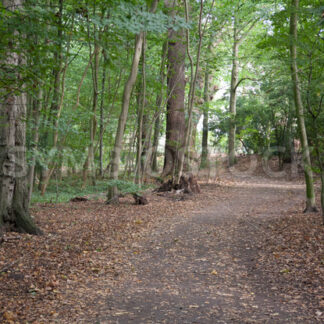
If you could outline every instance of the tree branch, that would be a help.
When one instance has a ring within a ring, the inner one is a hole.
[[[241,78],[237,83],[234,88],[234,90],[235,92],[240,84],[241,83],[246,80],[256,81],[260,81],[260,79],[256,79],[247,77],[243,78]]]

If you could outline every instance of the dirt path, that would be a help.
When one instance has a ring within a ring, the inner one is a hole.
[[[241,182],[229,187],[217,197],[212,205],[206,207],[204,211],[194,213],[185,218],[176,216],[172,219],[161,223],[143,240],[132,247],[132,252],[128,254],[133,267],[131,278],[115,289],[106,298],[105,305],[97,311],[96,323],[271,323],[315,323],[320,321],[316,315],[297,299],[293,301],[285,293],[285,287],[276,285],[272,279],[258,263],[260,249],[268,234],[260,225],[269,219],[277,216],[302,202],[304,191],[303,186],[280,182],[259,181],[255,180],[248,182]]]
[[[149,195],[150,204],[143,206],[134,206],[132,197],[124,198],[120,205],[106,205],[104,200],[76,203],[46,204],[34,206],[33,215],[45,234],[39,237],[16,233],[8,233],[0,247],[0,323],[31,323],[35,324],[52,323],[66,324],[77,323],[105,324],[116,323],[166,323],[170,324],[243,323],[324,323],[324,231],[319,213],[306,215],[302,213],[304,198],[304,186],[297,182],[288,182],[257,176],[246,179],[233,179],[232,174],[225,174],[219,183],[202,186],[202,194],[184,197],[180,195]]]

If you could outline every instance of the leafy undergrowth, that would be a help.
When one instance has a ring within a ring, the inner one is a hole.
[[[104,194],[107,190],[107,180],[97,180],[95,186],[88,185],[84,188],[82,188],[82,181],[79,179],[72,180],[65,178],[57,184],[55,180],[51,181],[43,197],[40,192],[36,188],[32,195],[31,204],[40,203],[57,203],[68,202],[72,198],[79,196],[88,196],[92,199],[98,199],[104,197]]]

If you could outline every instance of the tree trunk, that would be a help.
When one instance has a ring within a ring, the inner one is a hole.
[[[237,96],[236,89],[237,91],[238,73],[238,57],[239,43],[237,37],[237,32],[236,19],[234,16],[234,28],[233,37],[232,60],[232,70],[231,74],[230,97],[229,107],[230,119],[229,127],[228,142],[228,161],[231,168],[235,163],[235,146],[236,124],[236,106]]]
[[[240,4],[238,7],[234,8],[233,27],[233,36],[232,59],[232,69],[231,76],[230,93],[229,110],[230,116],[228,136],[228,163],[231,168],[235,163],[235,148],[236,126],[236,109],[237,93],[237,89],[241,81],[245,80],[245,77],[238,82],[239,64],[238,59],[239,47],[244,40],[248,35],[255,25],[258,20],[243,20],[238,18],[240,8]]]
[[[196,172],[192,170],[197,170],[198,172],[199,164],[199,156],[196,149],[197,129],[200,118],[202,114],[200,110],[196,109],[198,110],[193,111],[192,115],[193,115],[191,123],[191,129],[190,134],[188,134],[189,138],[186,153],[186,162],[183,167],[184,172]]]
[[[39,86],[37,99],[34,103],[34,116],[33,120],[34,124],[34,130],[32,148],[32,156],[30,168],[29,173],[28,200],[30,202],[33,190],[34,181],[35,169],[36,157],[36,153],[38,145],[39,137],[39,126],[40,114],[42,103],[43,92],[40,83]]]
[[[160,133],[161,121],[161,117],[163,90],[166,75],[165,72],[165,64],[167,53],[168,48],[167,47],[168,43],[166,41],[163,43],[162,50],[161,59],[160,74],[161,90],[157,95],[156,100],[157,114],[158,114],[155,120],[154,125],[153,143],[152,148],[152,169],[153,173],[158,171],[157,160],[157,153],[159,141]]]
[[[130,132],[131,134],[128,145],[127,153],[128,151],[125,161],[124,175],[123,177],[125,181],[130,175],[132,170],[133,159],[135,147],[135,141],[137,137],[137,126],[135,123],[133,130]]]
[[[146,72],[145,68],[146,60],[145,62],[146,39],[145,41],[146,36],[144,32],[143,40],[142,53],[142,76],[141,93],[140,97],[141,101],[138,106],[138,119],[137,142],[137,153],[136,166],[135,179],[135,183],[141,184],[143,168],[142,158],[143,148],[143,121],[146,99]]]
[[[92,66],[93,90],[92,110],[90,118],[90,140],[88,148],[88,154],[87,163],[85,163],[83,181],[83,189],[86,185],[87,178],[88,174],[88,170],[90,172],[91,184],[93,186],[95,186],[96,181],[94,156],[95,154],[94,146],[94,142],[96,134],[96,129],[97,125],[96,114],[98,103],[99,88],[98,87],[99,63],[100,55],[100,46],[96,40],[94,51],[94,63]]]
[[[209,71],[208,64],[207,62],[206,67],[204,85],[204,100],[203,121],[203,125],[202,146],[202,151],[200,168],[203,169],[207,167],[208,167],[208,129],[209,109]]]
[[[122,144],[125,128],[129,107],[132,90],[137,78],[139,62],[141,57],[142,52],[142,48],[144,36],[144,32],[140,32],[135,39],[135,49],[132,64],[131,71],[127,81],[125,85],[123,94],[122,103],[122,108],[119,119],[115,142],[112,154],[110,177],[111,180],[118,180],[120,157],[122,148]],[[112,186],[108,191],[107,196],[107,203],[114,201],[117,201],[118,194],[118,190],[116,186]],[[153,0],[150,11],[155,12],[157,5],[159,0]]]
[[[193,109],[195,94],[196,84],[198,76],[200,56],[201,50],[203,33],[202,30],[202,20],[203,4],[203,0],[200,0],[200,9],[198,27],[198,32],[199,38],[197,54],[196,61],[195,73],[193,73],[194,66],[192,57],[191,57],[190,53],[189,34],[189,30],[186,31],[187,44],[186,45],[187,53],[190,61],[191,69],[191,76],[189,93],[188,98],[188,117],[186,131],[185,130],[184,146],[182,150],[180,150],[179,159],[179,168],[176,180],[177,185],[178,184],[182,175],[184,166],[184,158],[187,151],[188,153],[188,158],[190,154],[189,152],[190,143],[190,139],[192,131],[192,117]],[[189,11],[188,7],[187,0],[185,0],[184,3],[185,4],[186,18],[187,24],[189,21]]]
[[[154,125],[153,141],[152,150],[152,170],[153,172],[157,172],[158,170],[157,158],[158,148],[160,133],[160,119],[161,121],[160,113],[159,115],[156,119]]]
[[[300,133],[300,136],[303,153],[304,170],[306,185],[306,207],[305,212],[310,212],[317,211],[315,199],[315,194],[314,190],[313,177],[310,154],[306,129],[304,117],[304,109],[302,100],[301,96],[297,62],[297,31],[298,17],[297,12],[299,8],[299,0],[292,0],[291,5],[290,27],[291,45],[290,43],[291,66],[291,74],[294,94],[294,98],[296,111]]]
[[[26,149],[26,127],[25,123],[26,115],[26,94],[22,92],[18,94],[16,89],[22,89],[22,81],[15,68],[24,63],[19,48],[15,49],[12,44],[8,44],[7,49],[8,49],[7,56],[3,64],[8,67],[12,66],[13,70],[6,76],[8,86],[12,84],[13,88],[6,91],[2,91],[3,99],[0,103],[0,232],[4,229],[14,230],[34,234],[41,234],[41,232],[35,225],[29,213],[28,204],[27,169],[25,153]],[[4,7],[11,11],[17,11],[21,10],[23,4],[22,0],[3,0]],[[16,46],[18,44],[13,42]]]
[[[106,72],[106,67],[107,59],[104,50],[103,51],[104,61],[103,65],[102,78],[101,93],[100,112],[100,135],[99,154],[99,163],[100,177],[103,177],[103,145],[104,125],[104,104],[105,92]]]
[[[51,105],[50,110],[50,117],[52,118],[54,127],[52,143],[52,148],[56,150],[58,141],[59,131],[58,127],[61,113],[63,106],[65,83],[65,78],[68,62],[68,53],[67,54],[64,68],[62,70],[63,62],[62,46],[63,40],[62,41],[63,35],[63,0],[59,0],[59,10],[57,15],[58,19],[57,35],[58,41],[58,47],[54,54],[54,60],[56,64],[53,70],[54,77],[53,96]],[[49,167],[42,182],[41,189],[41,195],[44,195],[45,193],[51,177],[56,167],[56,163],[52,162]],[[71,34],[67,46],[67,52],[69,52],[69,49],[71,41]],[[61,77],[62,79],[62,85],[61,82]]]
[[[63,25],[62,27],[63,21],[62,17],[63,13],[63,0],[59,0],[59,10],[57,15],[58,19],[57,39],[58,45],[57,49],[54,53],[54,60],[55,66],[53,70],[54,80],[53,92],[53,96],[50,111],[52,115],[53,120],[54,124],[53,147],[57,141],[58,133],[58,127],[60,111],[61,81],[62,68],[63,60],[62,49]]]
[[[179,163],[179,151],[184,147],[185,119],[184,103],[185,91],[185,66],[186,46],[184,36],[184,32],[182,29],[176,30],[170,29],[168,36],[168,71],[167,78],[168,96],[166,118],[166,134],[165,153],[164,166],[162,176],[175,176],[178,171]],[[166,6],[171,9],[172,7],[171,16],[175,15],[175,10],[172,2],[171,6],[167,0],[166,2]]]
[[[118,124],[114,147],[112,154],[110,176],[110,180],[117,180],[118,177],[120,158],[122,148],[122,144],[124,133],[128,112],[132,90],[137,78],[139,61],[142,53],[143,36],[143,32],[142,32],[136,36],[135,44],[135,48],[133,60],[130,74],[128,79],[125,85],[124,90],[122,102],[122,108]],[[118,192],[117,187],[113,186],[109,190],[107,196],[108,202],[112,201],[117,199]]]

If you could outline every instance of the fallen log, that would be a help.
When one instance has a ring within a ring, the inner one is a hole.
[[[75,197],[71,199],[70,198],[70,202],[82,202],[90,200],[89,199],[85,197]]]

